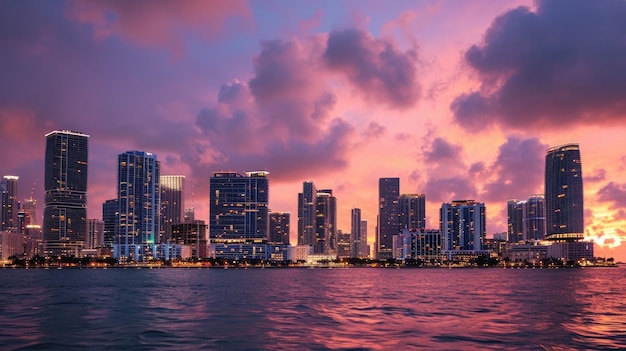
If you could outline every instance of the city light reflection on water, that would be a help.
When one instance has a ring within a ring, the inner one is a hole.
[[[542,270],[464,269],[394,269],[350,268],[346,269],[219,269],[99,270],[74,269],[54,270],[0,270],[0,344],[3,349],[70,349],[273,350],[313,349],[322,350],[469,349],[626,349],[626,268],[610,268]]]

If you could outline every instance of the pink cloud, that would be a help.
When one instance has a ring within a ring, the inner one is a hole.
[[[68,17],[73,20],[93,26],[95,39],[101,39],[116,35],[128,40],[150,47],[163,46],[180,50],[182,43],[179,37],[187,31],[193,29],[206,39],[214,38],[223,33],[223,27],[228,19],[235,18],[245,21],[251,21],[251,12],[246,1],[241,0],[223,1],[188,0],[182,1],[154,0],[147,1],[143,0],[126,1],[107,0],[91,2],[72,1],[67,11]]]
[[[343,30],[334,31],[329,34],[324,58],[327,65],[330,69],[345,76],[355,89],[359,91],[366,99],[382,103],[394,108],[406,108],[414,106],[420,98],[421,91],[416,67],[417,61],[417,51],[413,49],[403,52],[391,41],[379,38],[375,38],[369,33],[358,29],[351,28]]]

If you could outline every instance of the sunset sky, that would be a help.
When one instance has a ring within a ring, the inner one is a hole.
[[[464,198],[485,202],[487,209],[487,237],[506,230],[506,200],[543,192],[545,149],[565,143],[580,143],[583,166],[586,234],[597,242],[595,255],[626,260],[626,195],[626,2],[622,1],[326,1],[0,1],[0,175],[19,175],[19,199],[30,197],[32,186],[42,217],[45,133],[60,128],[89,134],[88,218],[102,218],[102,202],[116,197],[117,155],[130,149],[156,153],[164,174],[183,174],[187,179],[186,207],[196,207],[196,218],[208,220],[208,184],[212,171],[270,171],[270,209],[291,212],[291,243],[296,244],[297,196],[303,181],[314,181],[318,188],[331,188],[338,201],[339,230],[350,231],[350,208],[360,207],[368,225],[370,245],[374,242],[379,177],[400,177],[401,193],[426,193],[427,227],[438,228],[440,203]]]

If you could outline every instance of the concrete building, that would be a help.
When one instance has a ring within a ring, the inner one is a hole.
[[[399,198],[400,182],[399,178],[379,178],[379,209],[376,242],[377,243],[376,254],[378,259],[385,259],[393,257],[393,236],[400,233],[400,213]]]
[[[184,195],[185,176],[179,175],[160,175],[160,197],[161,201],[160,206],[160,229],[158,241],[160,243],[168,242],[168,240],[171,236],[172,232],[172,224],[183,223]]]

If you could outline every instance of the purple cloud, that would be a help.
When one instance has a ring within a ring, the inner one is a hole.
[[[477,131],[489,125],[496,125],[524,130],[531,128],[554,127],[564,128],[577,124],[598,125],[623,124],[626,120],[626,106],[623,102],[626,91],[626,72],[623,68],[623,63],[626,59],[626,43],[623,39],[626,28],[626,3],[619,1],[552,1],[538,0],[534,11],[527,7],[519,7],[507,12],[494,20],[485,35],[482,43],[472,46],[465,52],[464,61],[480,76],[482,89],[460,95],[451,104],[455,121],[464,128],[471,131]]]
[[[416,67],[417,59],[417,53],[414,49],[402,52],[391,42],[384,39],[376,39],[366,32],[358,29],[351,28],[339,31],[334,31],[329,34],[324,59],[329,68],[346,76],[349,81],[369,100],[380,102],[396,108],[406,108],[414,106],[419,101],[421,88],[418,83]]]
[[[598,191],[598,200],[603,202],[607,202],[611,203],[611,209],[621,209],[626,207],[626,184],[613,182],[610,182],[607,184]]]
[[[496,161],[490,166],[489,173],[496,178],[485,185],[481,194],[481,200],[503,202],[510,198],[527,198],[529,195],[540,192],[544,177],[545,151],[549,146],[542,143],[536,138],[522,139],[515,137],[509,137],[506,142],[499,147],[498,154]]]

